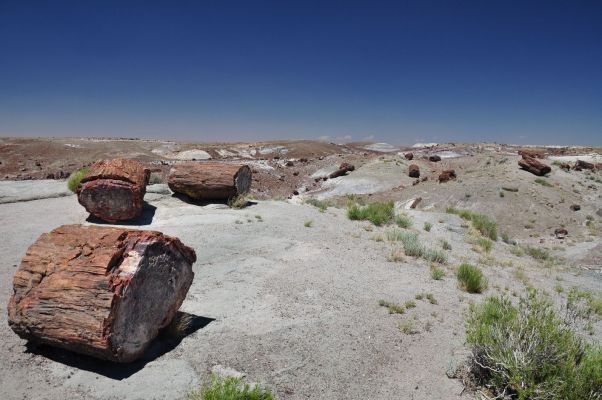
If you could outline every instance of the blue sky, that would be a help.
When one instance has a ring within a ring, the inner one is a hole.
[[[368,139],[408,145],[417,141],[491,141],[514,143],[602,144],[602,1],[570,1],[292,1],[10,1],[0,0],[0,136],[123,136],[206,141],[245,141],[318,137]]]

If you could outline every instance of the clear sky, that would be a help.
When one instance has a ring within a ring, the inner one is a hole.
[[[584,144],[602,145],[602,1],[428,1],[338,1],[284,0],[269,2],[255,0],[157,1],[59,1],[0,0],[0,136],[124,136],[205,141],[228,140],[258,140],[329,137],[333,140],[372,138],[398,144],[429,141]]]

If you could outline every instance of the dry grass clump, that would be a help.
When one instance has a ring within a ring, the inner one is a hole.
[[[405,313],[405,309],[404,306],[393,303],[383,300],[379,300],[379,305],[387,308],[390,314],[401,314]]]
[[[247,206],[248,204],[248,200],[246,196],[246,195],[241,194],[233,197],[229,199],[227,203],[230,208],[237,209],[241,209]]]
[[[549,299],[535,290],[532,290],[515,305],[505,296],[488,297],[481,305],[471,305],[466,326],[466,341],[473,348],[469,366],[472,379],[477,385],[484,386],[497,398],[518,399],[600,399],[602,395],[602,350],[599,345],[585,343],[564,319],[560,317]]]

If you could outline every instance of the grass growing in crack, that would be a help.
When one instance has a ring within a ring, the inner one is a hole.
[[[535,290],[530,290],[526,296],[521,297],[516,306],[505,296],[491,296],[479,305],[471,304],[466,325],[466,342],[472,347],[469,365],[471,375],[476,384],[486,386],[497,398],[530,399],[599,399],[602,395],[602,350],[599,345],[586,343],[557,312],[548,298]]]
[[[432,223],[428,222],[425,222],[423,227],[425,231],[430,232],[430,231],[432,227]]]
[[[390,314],[401,314],[405,313],[405,310],[404,306],[403,306],[383,300],[379,300],[379,305],[387,308]]]
[[[487,253],[489,253],[491,250],[493,246],[493,242],[490,240],[486,238],[482,237],[477,240],[477,244]]]
[[[533,181],[536,183],[546,187],[552,187],[553,185],[549,183],[546,179],[542,178],[537,178]]]
[[[75,193],[76,192],[82,178],[89,172],[89,168],[88,167],[84,167],[72,173],[71,173],[67,180],[67,185],[69,190]]]
[[[455,214],[466,220],[471,222],[474,227],[484,236],[494,241],[498,240],[497,239],[497,223],[486,215],[475,213],[471,211],[467,210],[460,210],[453,207],[448,207],[446,210],[447,213]]]
[[[442,280],[445,276],[445,270],[439,267],[435,267],[431,269],[431,275],[432,279],[437,280]]]
[[[370,220],[373,224],[378,226],[386,224],[392,221],[394,217],[394,203],[390,201],[388,202],[374,202],[363,206],[353,202],[349,204],[347,212],[348,218],[352,220]]]
[[[456,275],[461,287],[466,291],[470,293],[480,293],[484,291],[487,287],[487,281],[482,272],[479,268],[466,263],[462,263],[458,268]]]
[[[230,208],[239,209],[241,209],[247,206],[248,202],[248,201],[247,197],[243,194],[239,194],[241,195],[237,195],[230,198],[227,203]]]
[[[404,228],[410,228],[412,225],[412,219],[408,216],[404,214],[400,214],[395,217],[395,222],[399,227]]]
[[[308,220],[304,222],[304,226],[307,228],[309,228],[313,226],[313,220]]]
[[[187,395],[187,400],[273,400],[274,396],[270,390],[256,385],[252,386],[244,382],[242,378],[238,377],[220,377],[213,374],[210,384],[204,385],[198,390],[194,390]]]

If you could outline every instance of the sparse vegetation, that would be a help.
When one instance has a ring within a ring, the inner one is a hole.
[[[353,202],[349,203],[347,214],[349,219],[354,220],[369,220],[375,225],[380,226],[389,223],[394,217],[394,203],[391,201],[387,202],[374,202],[363,206]]]
[[[210,384],[204,385],[198,390],[190,392],[187,397],[188,400],[273,400],[274,396],[269,389],[255,385],[252,387],[241,378],[237,377],[220,377],[213,374]]]
[[[445,270],[439,267],[435,267],[431,269],[431,275],[432,279],[437,280],[442,280],[445,276]]]
[[[424,249],[423,254],[423,258],[427,260],[428,261],[435,262],[443,264],[447,262],[447,255],[443,250],[435,249]]]
[[[536,183],[546,187],[551,187],[554,186],[550,184],[546,179],[542,178],[537,178],[533,181]]]
[[[409,335],[414,334],[420,333],[419,332],[416,326],[416,322],[412,319],[407,319],[398,325],[401,332],[402,332]]]
[[[380,233],[375,234],[371,235],[369,239],[378,242],[383,242],[384,240],[384,236]]]
[[[415,308],[416,306],[416,305],[415,301],[411,300],[409,300],[405,302],[405,307],[406,309]]]
[[[482,237],[477,240],[478,245],[487,253],[489,253],[491,250],[493,246],[493,242],[490,240],[486,238]]]
[[[431,304],[436,305],[438,304],[438,301],[437,301],[432,293],[427,293],[426,296],[427,299]]]
[[[404,228],[410,228],[412,225],[412,219],[408,216],[404,214],[400,214],[395,217],[395,222],[399,227]]]
[[[247,198],[244,194],[240,194],[233,197],[229,199],[227,203],[230,208],[239,209],[241,209],[247,206],[248,202]]]
[[[387,256],[387,260],[390,262],[398,262],[403,261],[403,253],[401,249],[393,248]]]
[[[84,167],[72,173],[71,173],[67,180],[67,185],[70,191],[74,192],[75,193],[76,192],[82,178],[89,172],[89,168],[88,167]]]
[[[445,250],[451,251],[452,249],[452,247],[450,243],[446,240],[442,240],[442,248]]]
[[[430,232],[430,231],[432,227],[432,223],[428,222],[425,222],[423,227],[425,231]]]
[[[329,201],[323,200],[319,200],[314,198],[310,198],[303,201],[307,204],[309,204],[317,208],[320,212],[324,212],[332,205]]]
[[[599,399],[602,394],[602,350],[598,345],[586,344],[557,313],[549,299],[535,290],[530,290],[527,296],[520,298],[518,305],[514,305],[506,296],[495,296],[487,298],[481,305],[471,305],[467,321],[466,338],[467,343],[472,346],[472,356],[470,362],[470,372],[477,384],[485,386],[498,398],[525,399]]]
[[[470,293],[480,293],[484,291],[487,287],[487,281],[482,272],[479,268],[466,263],[462,263],[458,268],[457,273],[457,278],[460,284],[463,289]]]
[[[390,314],[401,314],[405,313],[405,310],[404,306],[403,306],[383,300],[380,300],[379,303],[380,306],[387,308]]]
[[[539,247],[524,245],[526,246],[521,246],[524,251],[530,256],[538,260],[547,260],[551,258],[549,251],[545,249]]]
[[[498,240],[497,239],[497,223],[485,215],[472,212],[468,210],[460,210],[453,207],[448,207],[446,210],[447,213],[455,214],[466,220],[471,222],[474,227],[484,236],[494,241]]]
[[[151,184],[159,184],[164,183],[164,179],[162,174],[159,172],[151,172],[150,174],[148,183]]]
[[[309,228],[313,226],[313,220],[307,220],[304,222],[304,226],[307,228]]]

